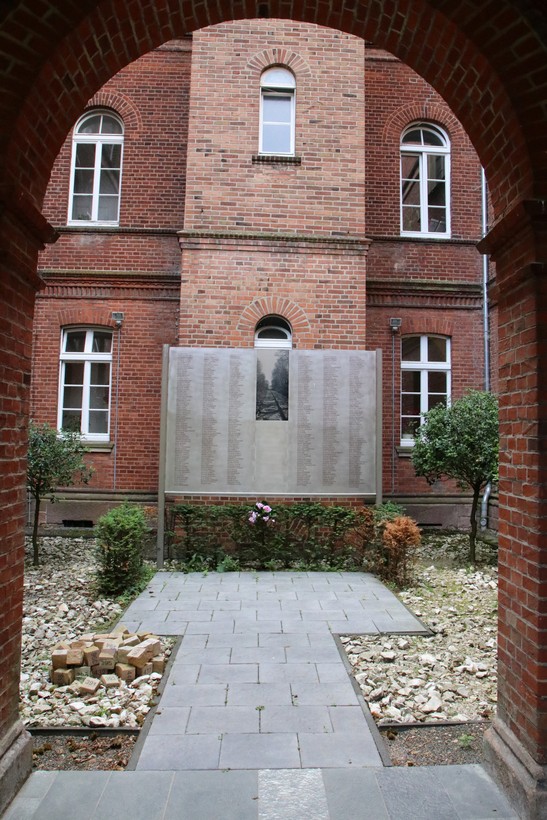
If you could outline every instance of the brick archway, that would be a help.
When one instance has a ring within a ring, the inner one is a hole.
[[[2,602],[0,646],[8,672],[0,685],[0,775],[8,753],[14,761],[10,777],[15,785],[29,768],[28,747],[17,719],[18,668],[22,587],[22,536],[24,516],[25,436],[34,291],[40,284],[35,272],[38,247],[55,237],[39,211],[56,152],[86,103],[116,71],[157,45],[197,28],[228,19],[263,16],[299,19],[335,28],[366,38],[402,59],[439,91],[466,129],[486,170],[497,222],[484,244],[497,261],[500,315],[500,375],[502,415],[500,594],[500,701],[498,727],[491,743],[494,759],[506,759],[500,771],[512,772],[512,785],[530,815],[542,797],[535,784],[547,775],[547,685],[544,671],[547,660],[547,575],[545,568],[547,501],[542,487],[547,466],[545,422],[547,400],[539,375],[547,366],[547,114],[543,105],[547,94],[547,15],[543,0],[487,0],[479,6],[469,0],[359,0],[331,11],[324,5],[308,5],[295,16],[288,0],[259,0],[255,8],[242,1],[194,4],[189,0],[144,0],[129,7],[112,0],[31,4],[16,0],[0,16],[0,41],[4,78],[0,112],[2,122],[0,200],[1,204],[0,349],[2,376],[0,403],[4,476],[0,490],[0,598]]]

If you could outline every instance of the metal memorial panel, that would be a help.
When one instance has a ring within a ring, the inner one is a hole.
[[[264,496],[281,495],[375,495],[377,480],[377,408],[378,378],[376,353],[369,351],[314,350],[268,351],[249,349],[171,348],[169,352],[165,464],[166,468],[165,492],[173,494],[210,494]]]

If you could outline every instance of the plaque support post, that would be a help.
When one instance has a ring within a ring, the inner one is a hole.
[[[159,472],[158,483],[158,505],[157,548],[157,565],[158,569],[163,568],[164,562],[165,513],[166,455],[167,425],[167,414],[169,379],[169,345],[163,345],[162,368],[160,422]]]
[[[382,458],[383,454],[382,449],[382,434],[383,430],[382,426],[383,406],[382,379],[382,351],[378,348],[376,351],[376,468],[375,472],[376,490],[376,505],[381,504],[383,500],[383,487]]]

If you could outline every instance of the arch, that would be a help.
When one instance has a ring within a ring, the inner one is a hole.
[[[281,297],[260,297],[245,308],[241,315],[237,328],[242,334],[253,335],[259,322],[267,316],[280,316],[292,327],[293,339],[298,339],[311,332],[310,323],[304,311],[298,304],[287,298]]]
[[[264,50],[258,53],[248,60],[248,66],[259,74],[272,67],[279,66],[283,66],[289,68],[297,78],[297,80],[311,77],[311,71],[309,66],[305,60],[296,52],[283,48],[277,48],[273,48]]]
[[[542,155],[545,140],[537,126],[542,114],[538,100],[547,93],[547,70],[545,24],[539,1],[529,3],[525,12],[516,0],[501,4],[491,0],[481,6],[480,15],[468,0],[447,4],[441,0],[396,0],[388,5],[385,0],[357,1],[351,10],[309,6],[297,18],[366,38],[403,60],[442,94],[468,133],[486,169],[495,213],[499,216],[524,197],[547,196],[547,170]],[[189,2],[144,0],[131,16],[114,0],[103,0],[86,15],[76,9],[56,14],[52,8],[48,27],[36,16],[41,37],[32,56],[21,43],[23,66],[13,59],[13,93],[0,110],[3,122],[14,123],[7,137],[7,171],[11,181],[28,191],[37,206],[41,204],[52,163],[70,127],[82,111],[85,103],[118,69],[155,47],[194,29],[230,19],[241,19],[251,15],[247,4],[238,0],[225,9],[221,4],[206,3],[193,7]],[[4,24],[5,37],[19,43],[18,27],[26,28],[33,17],[21,1]],[[293,18],[292,7],[284,0],[269,0],[267,16]],[[535,73],[533,90],[517,69],[524,63]],[[497,36],[498,28],[511,32],[511,42],[518,42],[518,49],[507,48],[505,41]],[[31,148],[38,134],[41,138],[42,151]],[[537,166],[535,179],[531,170]]]
[[[114,112],[123,120],[125,132],[130,132],[132,137],[142,129],[142,118],[141,113],[128,96],[109,91],[108,92],[101,89],[88,101],[86,109],[99,108],[103,108],[110,109]]]
[[[398,146],[405,130],[414,122],[428,123],[439,126],[446,131],[450,140],[455,130],[460,130],[460,125],[457,119],[451,111],[443,106],[433,103],[422,105],[416,104],[402,106],[393,113],[386,121],[382,134],[384,143]]]
[[[1,487],[3,552],[11,559],[0,580],[14,585],[17,594],[7,597],[7,624],[18,623],[21,582],[28,368],[34,291],[40,284],[35,272],[37,248],[55,236],[39,212],[55,156],[70,129],[94,94],[119,69],[156,46],[202,26],[255,15],[304,20],[366,38],[404,61],[441,94],[467,132],[485,168],[497,223],[483,247],[496,252],[500,318],[500,349],[503,353],[501,422],[505,437],[500,471],[504,482],[500,496],[503,595],[501,599],[500,652],[502,696],[497,734],[498,758],[514,754],[512,792],[519,792],[527,816],[538,816],[545,807],[545,790],[535,787],[547,762],[545,687],[541,674],[547,649],[544,634],[546,587],[544,564],[546,503],[542,486],[547,465],[545,453],[545,408],[540,373],[547,365],[544,313],[547,302],[547,111],[547,11],[543,0],[487,0],[479,5],[466,0],[357,0],[352,4],[307,4],[295,11],[289,0],[261,0],[254,6],[241,1],[193,4],[188,0],[145,0],[128,8],[115,0],[98,0],[84,4],[50,3],[45,16],[42,5],[15,0],[2,15],[0,51],[3,55],[4,94],[0,102],[3,131],[0,146],[3,270],[0,280],[0,310],[4,324],[5,376],[1,390],[11,457],[9,480]],[[18,635],[14,632],[5,658],[6,682],[2,695],[3,724],[18,743],[17,716]],[[261,312],[259,299],[249,309],[253,326]],[[519,548],[519,566],[510,566],[512,547]],[[524,401],[528,414],[518,415]],[[269,305],[264,312],[278,312]]]

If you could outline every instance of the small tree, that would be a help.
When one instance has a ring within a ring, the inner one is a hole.
[[[55,502],[55,490],[59,487],[67,487],[79,482],[86,483],[90,480],[93,469],[85,464],[83,457],[85,449],[77,432],[67,431],[59,432],[46,423],[38,425],[31,421],[29,427],[29,441],[27,475],[27,483],[28,489],[35,502],[32,539],[33,549],[33,566],[39,566],[38,527],[41,501],[47,494]]]
[[[417,432],[413,450],[412,461],[417,476],[424,476],[430,484],[437,479],[455,479],[461,489],[471,487],[473,494],[470,521],[469,546],[469,560],[474,563],[476,556],[477,511],[480,493],[489,481],[497,479],[499,446],[498,417],[498,403],[494,394],[478,391],[471,391],[450,406],[438,405],[424,415],[424,422]]]

